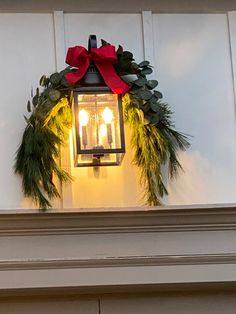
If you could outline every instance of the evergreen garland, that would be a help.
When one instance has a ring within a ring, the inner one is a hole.
[[[129,93],[123,95],[123,107],[125,120],[131,128],[131,143],[134,150],[134,163],[140,170],[141,183],[144,187],[145,201],[147,205],[161,205],[160,198],[168,193],[162,178],[163,165],[168,165],[170,178],[176,175],[181,167],[177,155],[178,150],[186,150],[189,145],[187,136],[175,130],[171,117],[172,113],[168,105],[161,102],[162,94],[155,89],[158,84],[157,80],[148,80],[146,76],[152,73],[152,68],[147,60],[139,64],[135,63],[131,52],[124,51],[120,45],[117,51],[118,62],[116,66],[116,71],[131,87]],[[64,142],[72,123],[71,107],[73,95],[73,88],[69,86],[64,75],[69,72],[75,71],[76,69],[68,67],[59,73],[53,73],[49,78],[44,75],[40,80],[41,91],[37,88],[36,93],[27,104],[27,109],[31,114],[29,118],[25,118],[27,124],[23,134],[22,141],[16,153],[15,172],[22,176],[22,184],[24,195],[32,198],[39,208],[44,209],[51,207],[50,200],[61,196],[52,180],[55,175],[62,182],[72,181],[71,176],[60,167],[57,161],[60,156],[60,147]],[[108,45],[108,43],[102,40],[102,45]],[[79,83],[74,87],[79,87]]]

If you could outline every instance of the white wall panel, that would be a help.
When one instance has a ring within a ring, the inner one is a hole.
[[[1,74],[0,93],[1,97],[0,104],[0,145],[1,149],[0,160],[0,208],[13,208],[33,206],[24,199],[21,190],[21,179],[13,173],[13,167],[15,152],[21,140],[25,124],[23,116],[26,112],[26,104],[30,96],[31,87],[36,87],[42,74],[55,71],[55,60],[54,41],[53,20],[51,14],[0,14],[0,40],[1,44],[0,51],[0,64]]]
[[[154,14],[153,18],[154,26],[154,41],[156,45],[156,64],[160,88],[164,95],[164,100],[170,104],[175,113],[174,117],[177,128],[193,136],[191,141],[192,145],[188,152],[180,155],[181,161],[185,171],[178,179],[169,185],[170,194],[168,200],[168,204],[219,203],[228,203],[236,201],[235,187],[236,167],[236,144],[235,121],[235,110],[229,38],[226,14]]]
[[[98,42],[98,46],[100,46],[100,39],[103,39],[116,46],[121,45],[127,50],[134,52],[135,57],[137,60],[141,60],[143,56],[143,44],[142,29],[141,14],[64,14],[65,22],[65,28],[66,44],[67,48],[76,45],[88,46],[88,38],[91,33],[97,35]]]
[[[174,117],[177,128],[193,136],[191,149],[180,156],[185,172],[181,174],[177,181],[169,184],[170,195],[166,202],[172,204],[231,203],[236,201],[234,186],[236,174],[236,147],[235,110],[229,35],[226,14],[153,14],[153,23],[156,73],[165,99],[175,111]],[[55,70],[55,51],[53,19],[51,14],[10,14],[0,14],[0,39],[2,43],[0,51],[0,67],[2,75],[2,81],[0,85],[1,98],[0,107],[0,143],[1,147],[0,166],[0,208],[33,207],[31,203],[22,196],[20,178],[13,173],[14,154],[20,142],[25,125],[23,115],[26,111],[26,103],[30,95],[31,86],[36,87],[43,72],[49,74]],[[100,169],[100,173],[94,173],[93,169],[72,169],[75,180],[71,187],[64,190],[64,207],[84,208],[89,207],[127,207],[140,205],[141,190],[138,184],[138,172],[132,165],[132,153],[129,147],[129,135],[127,130],[127,152],[121,167],[107,168]],[[142,21],[141,14],[64,14],[65,38],[65,50],[58,52],[63,60],[63,54],[69,46],[82,45],[86,47],[89,34],[96,34],[99,40],[103,38],[116,45],[121,44],[125,49],[133,51],[137,61],[142,60],[144,55]],[[62,34],[59,39],[64,40]]]

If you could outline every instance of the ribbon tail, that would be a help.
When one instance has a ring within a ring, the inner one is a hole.
[[[88,59],[81,65],[80,65],[79,69],[75,72],[65,74],[65,77],[68,83],[72,86],[74,86],[78,81],[82,79],[82,78],[86,73],[90,64],[89,60]]]
[[[118,94],[122,94],[128,92],[130,88],[130,86],[121,79],[117,74],[112,64],[107,62],[105,63],[101,63],[97,62],[95,63],[107,86],[111,89],[113,93]]]

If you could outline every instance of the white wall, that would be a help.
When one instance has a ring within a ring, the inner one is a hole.
[[[14,208],[32,206],[29,202],[25,200],[21,192],[21,179],[13,173],[13,167],[15,152],[20,142],[25,125],[23,115],[26,114],[26,104],[30,96],[31,87],[36,87],[40,78],[43,73],[49,73],[55,71],[55,60],[54,41],[53,22],[51,14],[12,14],[0,14],[0,40],[1,44],[0,53],[0,67],[1,71],[0,86],[0,93],[1,97],[0,106],[0,145],[1,149],[0,160],[0,208]]]
[[[216,203],[228,203],[236,201],[235,187],[236,167],[236,145],[234,96],[227,15],[223,14],[177,14],[172,15],[164,14],[155,14],[153,18],[156,47],[155,55],[155,61],[161,89],[167,102],[171,104],[175,114],[176,127],[181,130],[193,136],[190,150],[186,153],[180,155],[185,171],[178,179],[169,185],[170,195],[168,200],[169,204]]]
[[[232,71],[228,23],[226,14],[154,14],[148,26],[154,30],[154,38],[145,49],[154,49],[156,77],[159,81],[159,89],[164,93],[164,100],[169,103],[175,112],[174,118],[177,128],[193,136],[191,149],[180,156],[185,172],[181,174],[178,180],[169,184],[170,195],[165,201],[170,204],[232,203],[236,201],[234,190],[234,179],[236,175],[236,165],[235,116]],[[55,51],[54,22],[58,23],[51,14],[10,14],[0,14],[0,39],[2,43],[0,51],[0,65],[2,72],[0,88],[2,99],[0,103],[0,143],[1,147],[0,168],[0,208],[25,208],[34,206],[24,199],[21,190],[21,179],[13,174],[14,154],[20,141],[25,124],[23,116],[26,112],[26,103],[30,95],[31,86],[36,87],[41,74],[54,72],[56,67]],[[132,154],[128,144],[129,132],[127,132],[127,151],[122,167],[102,168],[98,179],[92,169],[70,169],[75,177],[74,184],[64,187],[62,206],[79,208],[94,207],[124,207],[141,205],[141,190],[138,183],[138,174],[135,168],[131,166]],[[103,38],[116,45],[121,44],[128,50],[133,51],[138,62],[144,58],[142,14],[66,14],[62,15],[62,25],[56,28],[56,41],[60,36],[61,44],[61,56],[65,55],[66,48],[78,44],[86,46],[89,34],[95,33],[99,39]],[[70,170],[69,160],[65,158],[64,166]],[[56,202],[54,206],[58,207],[60,203]],[[61,61],[56,64],[61,67]],[[236,32],[234,28],[230,32]]]

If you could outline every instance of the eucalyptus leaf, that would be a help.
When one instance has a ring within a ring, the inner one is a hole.
[[[152,110],[155,112],[159,112],[159,105],[156,101],[156,103],[151,102],[151,106],[150,104]]]
[[[122,56],[124,59],[128,59],[132,61],[133,59],[133,54],[132,53],[128,51],[124,51]]]
[[[133,85],[131,90],[129,92],[130,94],[137,95],[139,92],[140,91],[142,90],[142,87],[138,87],[137,85]]]
[[[146,84],[148,88],[153,89],[158,85],[158,81],[156,80],[148,80]]]
[[[30,112],[31,112],[31,104],[29,100],[27,103],[27,111]]]
[[[131,61],[132,59],[122,57],[124,56],[122,55],[119,59],[116,68],[117,73],[120,74],[129,73],[130,71],[131,65]]]
[[[141,107],[141,108],[145,114],[150,110],[151,106],[150,102],[148,102],[144,103]]]
[[[50,89],[49,96],[50,100],[54,102],[58,100],[59,98],[60,100],[61,95],[60,91],[56,90],[57,89],[52,89],[51,91]]]
[[[40,79],[39,83],[41,84],[39,85],[43,87],[46,86],[47,79],[45,75],[43,75]]]
[[[152,92],[148,90],[139,90],[137,94],[138,96],[139,97],[145,100],[149,100],[152,96]]]
[[[145,67],[149,65],[151,63],[148,61],[141,61],[143,62],[139,63],[139,67]]]
[[[61,85],[65,87],[69,87],[70,86],[66,78],[63,76],[61,80]]]
[[[32,99],[32,103],[35,108],[38,104],[38,102],[39,98],[38,95],[35,95]]]
[[[163,97],[162,93],[158,91],[154,91],[154,94],[157,99],[162,99]]]
[[[54,85],[55,85],[59,84],[61,79],[60,74],[56,72],[57,73],[53,73],[50,77],[50,82]]]
[[[135,71],[139,70],[139,65],[137,63],[133,62],[132,62],[131,67],[132,65],[133,70],[135,70]]]
[[[141,73],[143,75],[148,75],[152,73],[154,71],[150,68],[146,68],[142,70]]]
[[[134,84],[140,87],[144,86],[145,85],[147,81],[146,78],[141,77],[139,78],[133,82]]]

